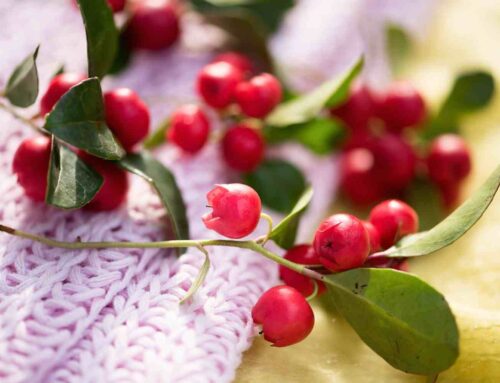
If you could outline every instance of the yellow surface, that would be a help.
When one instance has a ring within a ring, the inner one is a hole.
[[[436,254],[415,260],[411,264],[411,270],[445,294],[458,320],[461,334],[461,355],[453,367],[439,376],[438,383],[500,383],[500,197],[497,197],[481,221],[468,233],[453,245]],[[425,378],[397,372],[363,344],[349,326],[340,318],[329,315],[320,303],[315,303],[316,325],[310,337],[298,345],[281,349],[272,348],[260,338],[245,355],[236,379],[238,383],[267,382],[361,383],[426,382]],[[494,73],[500,88],[500,2],[496,0],[448,0],[442,2],[428,41],[417,47],[403,77],[412,79],[431,101],[438,102],[447,91],[456,73],[463,69],[483,67]],[[500,95],[490,108],[468,119],[463,125],[464,132],[474,151],[474,172],[462,191],[465,197],[481,184],[500,161]]]

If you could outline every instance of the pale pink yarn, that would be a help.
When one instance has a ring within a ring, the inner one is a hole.
[[[0,379],[1,383],[36,382],[228,382],[232,380],[244,350],[248,348],[254,333],[250,312],[252,305],[263,291],[277,282],[277,266],[251,252],[227,248],[209,248],[212,266],[206,282],[189,304],[179,306],[178,302],[188,289],[204,257],[192,248],[178,259],[172,252],[161,250],[98,250],[72,251],[50,248],[26,240],[0,235]],[[0,116],[0,221],[33,232],[65,240],[149,241],[163,239],[162,210],[157,197],[142,180],[133,177],[127,205],[112,213],[67,212],[31,203],[24,196],[11,172],[12,156],[20,140],[33,132],[1,111]],[[64,61],[69,70],[83,70],[85,61],[85,44],[80,18],[67,1],[3,0],[0,4],[0,51],[2,55],[0,74],[3,83],[7,72],[40,41],[42,45],[39,58],[43,90],[53,70]],[[207,55],[189,53],[179,47],[176,51],[153,55],[137,55],[133,66],[118,78],[107,81],[106,88],[122,85],[137,89],[151,106],[154,120],[158,123],[179,102],[193,100],[193,79],[197,69],[209,59]],[[213,184],[230,181],[233,177],[221,161],[216,147],[209,147],[194,158],[183,157],[174,149],[162,148],[156,155],[175,172],[187,204],[192,238],[215,236],[203,227],[200,218],[205,211],[205,195]],[[286,156],[293,150],[293,160],[301,166],[317,189],[315,199],[302,226],[302,238],[306,238],[316,223],[324,214],[335,190],[335,169],[333,160],[316,158],[300,148],[287,146],[274,152]]]

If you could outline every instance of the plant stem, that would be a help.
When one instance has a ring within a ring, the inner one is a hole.
[[[283,258],[267,249],[255,241],[250,240],[244,241],[217,239],[189,240],[179,240],[148,242],[83,242],[79,241],[73,242],[58,241],[50,238],[16,229],[0,224],[0,232],[4,232],[10,235],[21,237],[53,247],[68,249],[92,249],[115,248],[181,248],[214,246],[218,246],[242,248],[252,250],[275,262],[303,275],[321,281],[325,278],[323,275],[302,265],[295,263]]]
[[[34,130],[40,133],[46,134],[47,132],[45,131],[36,124],[35,123],[32,119],[25,117],[20,114],[12,107],[3,102],[0,101],[0,109],[2,109],[13,116],[16,119],[26,124],[32,128]]]

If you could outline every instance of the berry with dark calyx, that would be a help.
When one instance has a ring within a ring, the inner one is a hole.
[[[207,194],[208,206],[212,208],[212,212],[205,214],[202,219],[206,227],[228,238],[237,239],[244,237],[252,233],[258,225],[262,209],[260,197],[254,189],[246,185],[234,183],[232,184],[222,184],[218,185]]]
[[[280,277],[286,285],[293,287],[300,292],[303,296],[307,297],[313,294],[315,288],[313,280],[292,270],[280,264],[279,269]],[[303,244],[301,245],[297,245],[287,251],[284,258],[290,261],[303,265],[316,265],[320,264],[319,256],[315,252],[311,245]],[[316,281],[318,285],[318,295],[322,294],[326,289],[325,285],[322,282]]]
[[[265,339],[270,342],[276,347],[285,347],[300,342],[308,336],[314,327],[314,314],[309,304],[300,292],[289,286],[276,286],[265,292],[259,299],[252,310],[252,318],[255,323],[262,325],[262,331]]]
[[[282,90],[281,85],[277,79],[272,74],[264,73],[250,79],[249,81],[240,82],[236,89],[235,95],[236,101],[245,115],[256,118],[262,118],[268,115],[281,100],[282,96]]]
[[[369,120],[374,116],[374,112],[373,97],[370,91],[367,87],[360,84],[357,84],[352,90],[346,102],[337,107],[333,108],[330,113],[343,121],[353,134],[355,132],[367,131],[368,129]]]
[[[438,137],[432,141],[427,158],[427,165],[429,177],[433,182],[439,185],[456,185],[465,178],[467,177],[471,170],[471,157],[469,149],[463,138],[455,134],[445,134]]]
[[[422,96],[410,83],[404,82],[395,82],[382,94],[376,98],[376,110],[377,116],[385,122],[388,129],[398,133],[407,127],[414,127],[419,125],[426,119],[426,108],[424,100]]]
[[[362,221],[363,224],[368,234],[370,242],[370,253],[373,253],[378,251],[381,250],[380,237],[380,236],[377,230],[373,224],[367,221]]]
[[[234,169],[243,172],[249,172],[255,169],[261,162],[264,156],[265,142],[260,132],[243,124],[239,124],[234,126],[227,131],[222,141],[222,149],[224,158],[227,164]]]
[[[154,51],[165,49],[171,46],[178,40],[180,33],[180,28],[178,10],[175,2],[171,0],[142,0],[134,3],[131,9],[131,17],[127,25],[126,32],[126,37],[131,47],[135,49]]]
[[[92,156],[79,150],[78,154],[88,165],[103,177],[103,183],[101,188],[91,202],[84,206],[85,209],[95,211],[109,211],[117,208],[125,202],[129,186],[127,174],[124,170],[120,168],[110,161],[106,161]]]
[[[316,231],[313,242],[315,251],[319,255],[321,263],[328,269],[336,272],[350,269],[362,266],[368,256],[370,249],[370,240],[367,232],[361,220],[349,214],[335,214],[325,220],[321,223]]]
[[[245,55],[241,53],[231,51],[229,52],[225,52],[218,55],[214,58],[213,63],[221,62],[225,62],[235,67],[240,70],[243,74],[248,75],[252,73],[254,69],[253,65],[250,59]]]
[[[141,141],[148,135],[150,122],[150,116],[148,107],[136,93],[130,89],[126,88],[121,88],[104,93],[104,99],[106,115],[106,123],[123,146],[125,150],[129,151],[137,144]]]
[[[47,181],[51,149],[51,139],[47,136],[36,136],[24,140],[16,150],[13,161],[13,171],[17,176],[17,182],[23,188],[26,195],[34,201],[41,202],[45,200],[47,185]]]
[[[184,105],[177,109],[172,115],[169,128],[167,131],[167,139],[179,147],[186,152],[191,153],[195,153],[202,149],[206,143],[210,132],[210,123],[204,111],[198,105]]]
[[[237,85],[243,80],[243,74],[241,70],[226,62],[216,62],[205,66],[198,75],[197,80],[197,91],[206,104],[217,109],[222,109],[228,106],[233,102]]]
[[[47,89],[45,93],[42,97],[40,103],[40,115],[44,116],[51,111],[60,98],[74,86],[86,79],[84,75],[72,73],[63,73],[56,76],[51,80]]]
[[[374,207],[370,213],[369,220],[377,230],[380,236],[380,241],[382,248],[386,249],[395,244],[401,237],[417,232],[419,223],[418,216],[414,209],[407,204],[399,200],[393,199],[382,202]]]

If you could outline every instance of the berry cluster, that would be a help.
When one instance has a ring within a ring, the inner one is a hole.
[[[248,172],[254,170],[262,161],[265,149],[265,143],[259,128],[260,124],[255,119],[262,119],[268,115],[282,99],[282,91],[280,83],[273,75],[266,73],[254,75],[254,66],[247,56],[234,52],[227,52],[216,57],[213,62],[207,65],[199,72],[196,84],[198,94],[206,105],[215,110],[222,116],[231,113],[231,121],[225,129],[221,144],[222,154],[229,167],[240,172]],[[210,132],[210,121],[203,107],[196,105],[183,105],[172,113],[169,129],[166,134],[167,141],[171,142],[187,153],[194,154],[201,150],[208,140]]]
[[[415,136],[425,123],[427,114],[424,98],[410,83],[400,82],[392,84],[384,93],[377,93],[360,84],[353,88],[350,96],[344,104],[332,110],[330,114],[344,122],[349,132],[349,138],[345,144],[341,160],[341,184],[343,192],[352,202],[359,204],[371,204],[383,199],[402,196],[418,173],[424,174],[440,189],[445,206],[452,206],[456,201],[459,183],[469,174],[471,166],[470,152],[462,138],[453,134],[445,134],[434,139],[429,146],[418,147],[415,143]]]
[[[284,258],[295,263],[311,267],[317,267],[325,273],[338,272],[360,267],[389,267],[403,271],[408,271],[407,261],[377,257],[370,259],[369,255],[391,246],[404,236],[417,232],[418,228],[418,215],[408,204],[398,200],[387,200],[375,206],[371,211],[367,222],[349,214],[335,214],[324,220],[317,228],[312,245],[306,244],[296,245],[285,254]],[[323,293],[326,289],[324,284],[280,265],[280,277],[286,285],[274,287],[266,292],[258,301],[252,311],[254,322],[263,326],[264,338],[278,347],[290,345],[302,340],[311,332],[314,324],[314,314],[306,299],[317,290],[317,294]],[[259,196],[251,187],[241,184],[216,185],[207,195],[208,205],[214,210],[202,217],[206,227],[226,237],[237,239],[247,236],[255,230],[261,214],[261,202]]]
[[[125,150],[130,151],[148,135],[150,122],[150,117],[148,107],[134,91],[126,88],[121,88],[104,93],[104,101],[106,116],[106,123]],[[50,137],[43,135],[25,139],[21,144],[14,155],[13,169],[18,178],[18,182],[23,188],[27,196],[36,201],[44,201],[47,187],[47,175],[49,167],[51,148]],[[89,165],[103,177],[103,185],[92,201],[85,208],[97,211],[103,211],[115,209],[124,202],[128,189],[128,180],[125,172],[112,163],[92,156],[82,151],[78,151],[79,156]],[[40,107],[40,114],[43,118],[52,110],[61,97],[73,87],[85,79],[83,75],[68,73],[63,73],[53,78],[41,100]]]

